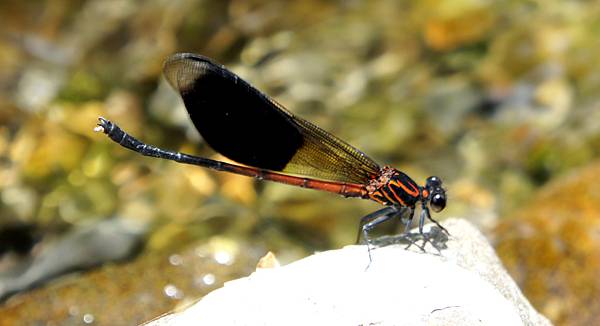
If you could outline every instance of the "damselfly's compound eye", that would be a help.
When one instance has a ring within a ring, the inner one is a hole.
[[[433,188],[441,187],[442,183],[442,181],[439,177],[435,176],[430,176],[426,181],[426,188],[430,189]]]
[[[444,193],[435,193],[431,198],[430,202],[430,206],[433,211],[438,212],[439,212],[445,208],[446,204],[446,197]]]

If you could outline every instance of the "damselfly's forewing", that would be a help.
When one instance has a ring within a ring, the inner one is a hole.
[[[380,173],[380,168],[377,163],[355,148],[304,119],[295,116],[269,97],[259,91],[223,66],[215,64],[208,58],[193,54],[181,53],[172,56],[165,62],[164,73],[169,83],[180,93],[192,121],[206,142],[215,150],[231,160],[254,167],[326,180],[359,184],[366,184]]]

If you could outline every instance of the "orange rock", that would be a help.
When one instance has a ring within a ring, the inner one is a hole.
[[[502,221],[495,230],[497,251],[509,271],[534,305],[557,324],[582,325],[600,324],[600,318],[596,312],[600,309],[600,279],[597,274],[600,267],[600,191],[598,180],[600,173],[600,163],[598,161],[572,174],[561,178],[547,185],[530,201],[528,206],[522,209],[515,215]]]

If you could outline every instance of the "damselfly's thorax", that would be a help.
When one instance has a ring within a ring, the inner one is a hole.
[[[442,187],[442,181],[438,177],[432,176],[427,179],[425,186],[421,187],[407,175],[396,169],[388,166],[384,166],[377,178],[370,181],[366,188],[370,199],[385,205],[395,205],[413,207],[419,201],[429,205],[434,211],[439,212],[445,207],[446,201],[445,191]]]
[[[402,172],[394,168],[388,166],[384,166],[377,178],[370,181],[366,188],[371,199],[385,205],[399,205],[403,206],[414,207],[416,203],[420,198],[421,192],[421,188],[408,176]]]

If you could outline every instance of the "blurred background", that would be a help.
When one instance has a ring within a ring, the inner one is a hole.
[[[600,3],[577,1],[487,1],[477,0],[407,1],[159,0],[39,0],[0,2],[0,294],[0,324],[116,325],[138,323],[193,301],[231,279],[251,273],[260,257],[272,250],[284,264],[317,251],[353,244],[361,216],[380,208],[376,203],[271,183],[145,157],[129,152],[93,130],[99,115],[109,118],[138,138],[164,148],[222,160],[196,133],[180,100],[161,76],[162,60],[177,51],[204,54],[226,66],[294,112],[356,146],[378,162],[400,168],[421,184],[430,174],[442,177],[448,192],[448,207],[433,218],[462,217],[477,225],[493,243],[507,268],[536,308],[558,325],[600,324],[600,187],[597,182],[600,175]],[[394,224],[381,233],[399,232]]]

